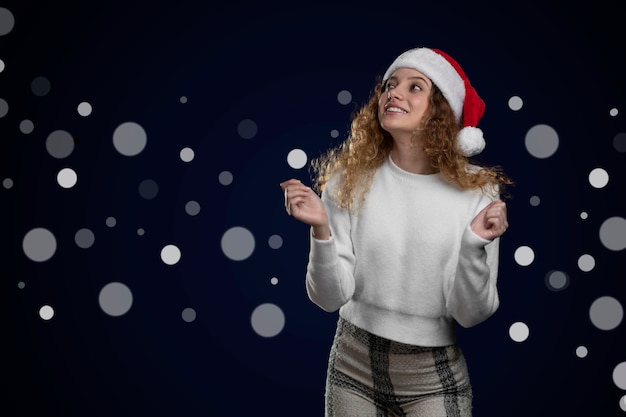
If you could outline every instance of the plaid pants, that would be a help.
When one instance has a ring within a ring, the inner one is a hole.
[[[439,347],[420,347],[392,341],[372,334],[355,326],[340,317],[330,354],[327,375],[325,399],[326,405],[325,417],[471,417],[472,391],[465,359],[458,345]]]

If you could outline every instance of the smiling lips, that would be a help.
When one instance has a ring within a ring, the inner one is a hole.
[[[401,108],[394,106],[389,106],[389,104],[388,102],[385,106],[385,112],[388,113],[393,113],[404,114],[408,113],[407,111]]]

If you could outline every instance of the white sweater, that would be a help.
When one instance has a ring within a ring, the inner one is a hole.
[[[309,298],[323,310],[330,312],[338,310],[341,317],[374,334],[399,342],[422,346],[445,346],[456,342],[456,322],[465,327],[476,325],[491,316],[498,309],[499,301],[496,285],[500,239],[485,240],[473,232],[469,225],[474,216],[494,198],[479,191],[462,190],[446,182],[440,174],[424,175],[412,174],[401,169],[389,158],[375,173],[365,204],[355,213],[338,208],[329,197],[328,191],[337,186],[337,178],[331,179],[322,194],[331,227],[330,240],[317,240],[312,235],[306,278],[306,287]]]

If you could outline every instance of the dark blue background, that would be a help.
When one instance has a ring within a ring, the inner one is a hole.
[[[7,67],[0,74],[0,97],[9,102],[10,112],[0,120],[0,179],[12,178],[14,187],[0,189],[2,314],[4,321],[1,415],[35,415],[35,411],[64,416],[322,416],[326,362],[337,316],[321,311],[305,297],[304,278],[308,247],[308,228],[285,215],[279,182],[293,176],[309,182],[308,169],[293,170],[285,160],[290,149],[301,148],[312,158],[345,136],[351,113],[366,100],[377,78],[400,52],[419,45],[444,49],[459,61],[488,106],[480,125],[488,140],[481,161],[501,165],[516,182],[508,208],[511,227],[501,241],[500,309],[489,321],[459,334],[469,365],[475,393],[474,416],[584,415],[625,416],[618,403],[625,392],[614,385],[611,372],[626,359],[623,323],[610,332],[595,328],[589,318],[589,306],[598,296],[609,295],[624,303],[624,253],[608,251],[599,241],[598,229],[605,218],[626,215],[623,194],[626,156],[613,148],[613,137],[625,131],[624,33],[618,10],[595,2],[592,10],[571,4],[562,9],[544,0],[486,7],[467,2],[294,3],[277,6],[264,2],[231,2],[209,6],[207,2],[120,1],[69,3],[20,0],[0,3],[15,15],[15,29],[0,39],[0,57]],[[112,146],[113,129],[127,120],[141,124],[149,135],[146,150],[136,157],[122,157]],[[46,227],[56,235],[59,249],[49,261],[35,264],[22,253],[22,238],[33,227]],[[547,159],[534,159],[523,145],[526,131],[540,122],[556,128],[561,143],[557,154]],[[219,246],[222,234],[233,225],[247,227],[258,242],[252,257],[240,262],[228,260]],[[118,318],[104,314],[97,302],[100,289],[110,281],[123,281],[133,290],[132,310]],[[259,337],[249,324],[253,309],[265,302],[277,304],[286,315],[285,329],[274,338]],[[69,131],[77,142],[72,155],[61,161],[45,152],[46,135],[59,128]],[[572,281],[564,291],[554,292],[546,288],[545,275],[554,269],[566,271]],[[69,191],[56,185],[56,172],[69,165],[79,174],[79,183]],[[160,249],[173,241],[182,251],[182,261],[170,267],[159,260]],[[84,250],[74,245],[74,233],[85,226],[95,232],[95,246]],[[536,261],[524,268],[514,261],[513,252],[523,244],[534,248]],[[507,330],[517,320],[528,324],[531,336],[522,344],[512,341]],[[586,178],[598,166],[612,175],[606,188],[593,189]],[[149,177],[159,185],[158,197],[147,201],[137,193],[138,184]],[[51,92],[41,98],[31,93],[30,82],[40,75],[51,81]],[[244,140],[236,132],[242,119],[255,120],[259,134]],[[597,266],[586,274],[576,267],[579,255],[593,253]],[[191,199],[201,203],[199,216],[187,216],[183,206]],[[47,303],[56,309],[52,321],[41,320],[37,311]],[[78,115],[75,107],[84,100],[95,107],[89,118]],[[506,101],[517,94],[525,101],[521,111],[511,112]],[[195,160],[184,164],[177,155],[184,146],[195,150]],[[340,90],[351,91],[354,103],[341,106],[336,97]],[[217,182],[221,171],[232,171],[235,180],[228,187]],[[19,122],[32,119],[36,129],[28,136],[19,131]],[[191,324],[181,320],[181,311],[189,306],[198,313]],[[282,236],[284,246],[273,250],[266,242],[272,234]],[[586,359],[574,355],[580,344],[590,349]],[[104,224],[110,215],[119,221],[113,229]],[[528,203],[534,194],[542,198],[539,207]],[[589,220],[581,221],[580,212],[589,212]]]

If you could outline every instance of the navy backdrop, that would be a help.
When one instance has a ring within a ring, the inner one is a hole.
[[[4,384],[0,414],[10,416],[45,414],[72,416],[322,416],[325,370],[337,315],[321,311],[307,299],[303,284],[308,252],[308,229],[285,214],[279,182],[292,177],[309,182],[308,162],[345,137],[352,112],[366,101],[375,83],[398,53],[415,46],[439,47],[457,59],[488,106],[479,126],[488,140],[480,161],[503,166],[516,183],[508,207],[511,227],[501,241],[500,308],[491,319],[473,328],[458,330],[474,385],[476,416],[626,415],[626,345],[623,335],[625,219],[626,85],[622,57],[624,35],[619,13],[610,7],[556,6],[547,1],[483,7],[465,2],[354,4],[231,2],[209,6],[207,2],[114,1],[101,2],[0,1],[0,209]]]

